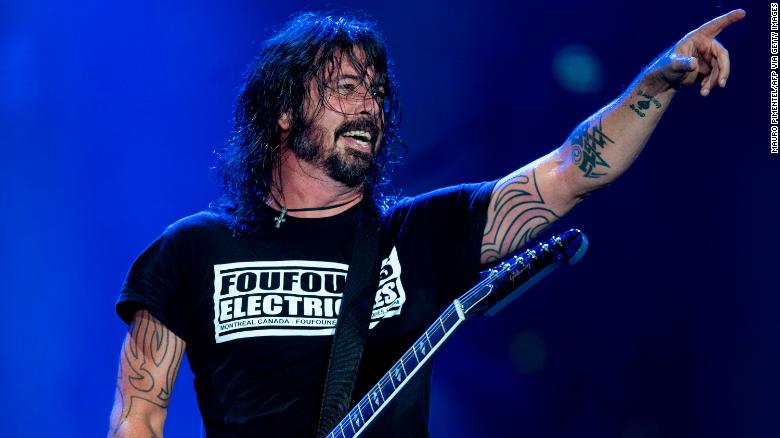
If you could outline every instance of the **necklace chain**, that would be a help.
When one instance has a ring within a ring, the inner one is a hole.
[[[280,228],[281,224],[286,221],[285,217],[288,212],[320,211],[332,209],[344,206],[358,199],[357,197],[345,202],[328,206],[321,207],[299,208],[293,209],[289,209],[281,204],[272,194],[270,194],[271,198],[274,202],[280,209],[280,214],[274,218],[274,224],[275,228]]]

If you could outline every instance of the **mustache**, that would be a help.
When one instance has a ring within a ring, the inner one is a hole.
[[[375,145],[381,128],[372,120],[367,118],[362,118],[360,119],[351,120],[342,124],[334,133],[336,139],[345,133],[351,131],[360,130],[369,132],[371,136],[371,143]]]

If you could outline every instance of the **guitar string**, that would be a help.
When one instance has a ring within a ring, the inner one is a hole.
[[[366,395],[361,398],[356,406],[348,412],[347,417],[342,422],[349,420],[352,426],[351,417],[352,411],[357,409],[359,414],[363,420],[362,424],[365,425],[365,420],[362,416],[362,408],[367,406],[371,408],[369,418],[375,414],[376,410],[371,405],[370,396],[376,389],[381,393],[382,389],[381,385],[383,381],[389,379],[392,383],[392,377],[389,376],[393,369],[400,363],[404,362],[404,359],[408,359],[414,356],[414,347],[422,337],[422,335],[402,356],[398,361],[396,361],[389,371],[385,373]],[[488,276],[480,281],[467,292],[460,296],[465,302],[480,292],[482,288],[496,280],[500,280],[505,276],[507,271],[503,270],[497,270],[498,274],[494,277]],[[448,306],[439,318],[440,319],[449,317],[456,313],[454,306]],[[388,395],[392,396],[397,389],[393,383],[393,388]],[[409,375],[404,368],[405,380]],[[386,401],[386,397],[382,394],[383,401],[380,406]],[[421,361],[417,359],[417,368]],[[442,328],[444,335],[448,332]],[[435,343],[439,344],[441,340]],[[513,264],[517,265],[517,261]],[[358,426],[359,429],[363,426]]]
[[[392,377],[390,374],[400,363],[405,375],[404,380],[409,377],[409,375],[402,363],[414,356],[417,361],[416,369],[422,361],[416,359],[413,350],[415,345],[421,340],[418,338],[410,349],[407,350],[398,361],[396,361],[389,371],[384,374],[377,384],[373,386],[369,392],[359,400],[358,404],[348,413],[351,414],[353,410],[363,408],[367,406],[371,407],[370,395],[376,390],[379,390],[380,394],[382,394],[383,401],[380,405],[385,403],[387,397],[383,394],[381,384],[389,380],[393,388],[388,395],[392,396],[398,388],[392,382]],[[452,306],[448,306],[438,319],[448,318],[455,314],[455,310]],[[369,417],[371,417],[376,411],[372,406]],[[442,328],[443,334],[448,333]],[[388,386],[386,382],[384,387]],[[430,348],[434,348],[432,344]],[[350,419],[346,418],[343,421]],[[365,419],[362,423],[365,424]],[[441,341],[435,343],[437,344]]]
[[[476,290],[495,280],[502,280],[511,269],[497,269],[494,267],[489,270],[495,270],[498,274],[493,278],[489,275],[484,279],[478,283],[460,297],[465,302],[481,291],[482,290]],[[555,260],[555,255],[562,252],[562,251],[558,249],[556,244],[549,245],[550,238],[545,244],[547,244],[552,248],[547,250],[541,250],[542,244],[538,244],[532,249],[524,250],[524,255],[533,250],[534,252],[539,254],[537,258],[547,255],[551,255],[553,260]],[[525,264],[526,260],[521,258],[523,256],[517,256],[523,260],[522,264],[514,257],[509,263],[512,268],[517,266],[519,263],[523,268],[521,273],[528,274],[529,272],[529,266]],[[523,282],[527,281],[531,277],[527,277]],[[496,266],[500,265],[508,262],[503,262]],[[464,311],[470,310],[472,308],[470,307]]]
[[[461,297],[465,301],[467,301],[475,295],[479,293],[483,287],[495,280],[500,280],[500,277],[504,277],[507,271],[501,270],[497,270],[498,274],[494,277],[489,276],[479,282],[463,295]],[[453,307],[448,306],[438,319],[445,319],[453,315],[455,311]],[[415,342],[412,347],[403,354],[401,359],[409,357],[413,355],[412,353],[413,347],[419,342]],[[387,377],[390,371],[382,376]],[[402,360],[400,360],[395,363],[397,364]],[[447,332],[442,328],[445,334]],[[430,329],[433,324],[428,328]],[[417,340],[419,341],[422,336]]]
[[[380,408],[385,403],[387,398],[382,392],[382,382],[388,379],[393,387],[389,394],[391,398],[398,389],[392,381],[391,371],[398,365],[401,364],[404,370],[404,380],[409,377],[409,373],[405,371],[403,364],[404,360],[414,356],[417,361],[415,369],[419,366],[421,361],[416,359],[416,355],[414,355],[414,347],[422,337],[422,335],[401,357],[379,380],[366,395],[359,400],[356,406],[351,409],[339,425],[348,421],[354,433],[354,426],[351,421],[352,413],[356,410],[362,421],[362,426],[358,425],[358,430],[365,425],[366,421],[362,415],[362,408],[367,406],[371,407],[370,395],[377,389],[382,396],[383,401],[379,404]],[[483,290],[480,289],[497,280],[502,280],[510,270],[503,269],[497,270],[494,268],[490,268],[498,273],[491,277],[489,274],[460,297],[464,301],[468,301]],[[445,319],[453,315],[455,311],[454,306],[448,306],[438,319]],[[523,263],[517,263],[516,258],[511,266],[515,267],[519,264],[523,265],[522,273],[527,273],[529,267]],[[376,412],[372,406],[369,416],[370,419]],[[442,327],[443,335],[448,332]],[[423,333],[426,334],[433,324]],[[429,347],[433,347],[428,339]],[[441,339],[435,343],[438,344],[443,340]],[[471,310],[470,306],[466,311]]]
[[[403,366],[403,362],[414,357],[417,362],[415,369],[421,364],[422,360],[418,360],[414,352],[414,346],[420,343],[422,336],[421,336],[384,375],[380,378],[378,383],[372,387],[370,391],[358,401],[358,404],[349,411],[346,417],[342,421],[343,425],[340,427],[349,426],[355,431],[355,427],[351,420],[354,411],[361,418],[362,422],[357,429],[358,431],[367,423],[362,413],[366,407],[372,408],[369,412],[368,419],[374,416],[377,410],[373,408],[370,398],[371,394],[378,390],[382,396],[383,401],[379,404],[379,408],[386,403],[388,397],[392,397],[398,389],[392,379],[391,372],[399,365],[401,365],[405,375],[403,380],[406,380],[410,375]],[[451,303],[436,320],[447,320],[458,313]],[[444,336],[449,332],[441,326],[434,323],[426,331],[427,334],[432,327],[440,327]],[[386,397],[381,389],[385,389],[392,384],[392,391],[391,389]],[[427,341],[432,349],[443,341],[441,339],[433,344]],[[473,287],[472,290],[482,286],[487,282],[483,280]],[[428,357],[424,356],[423,360]]]
[[[421,360],[417,359],[414,353],[414,349],[422,337],[420,337],[384,375],[380,378],[378,383],[372,387],[370,391],[358,401],[357,405],[349,411],[344,419],[338,425],[342,431],[342,436],[344,426],[348,426],[355,433],[363,428],[367,422],[363,414],[366,407],[370,408],[368,418],[371,419],[376,413],[378,409],[373,408],[370,399],[372,393],[379,391],[382,397],[382,402],[377,405],[379,409],[386,403],[388,396],[392,398],[399,388],[392,382],[391,371],[400,364],[405,373],[404,380],[408,379],[409,374],[403,365],[404,359],[409,359],[414,355],[417,363],[414,369],[420,366]],[[463,295],[464,300],[467,296],[472,296],[488,283],[499,278],[493,278],[487,277],[470,289],[470,291]],[[449,305],[438,319],[447,319],[456,313],[454,306]],[[353,410],[362,419],[356,430],[352,421],[353,415]],[[386,397],[382,392],[383,384],[385,388],[388,386],[388,379],[392,389]],[[446,335],[447,331],[442,327],[443,334]],[[439,345],[442,341],[441,339],[435,343]],[[499,270],[499,277],[503,273]],[[433,348],[429,341],[430,348]]]

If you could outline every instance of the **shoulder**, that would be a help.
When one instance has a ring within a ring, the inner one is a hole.
[[[407,196],[400,199],[387,210],[387,216],[402,216],[408,214],[413,211],[422,209],[454,207],[459,206],[468,207],[485,202],[490,199],[494,187],[497,182],[497,180],[477,183],[465,183],[437,189],[414,196]]]
[[[384,225],[387,229],[396,230],[421,227],[433,231],[444,231],[445,228],[452,227],[474,220],[480,220],[486,216],[487,209],[496,181],[460,184],[438,189],[410,197],[403,197],[385,211],[383,219]]]
[[[190,240],[209,235],[231,233],[228,220],[225,216],[217,212],[209,210],[204,210],[194,214],[184,217],[167,226],[163,234],[163,236],[177,240]]]
[[[227,220],[224,215],[212,210],[204,210],[182,218],[171,224],[168,228],[175,230],[180,230],[184,231],[189,230],[194,230],[224,226],[227,226]]]

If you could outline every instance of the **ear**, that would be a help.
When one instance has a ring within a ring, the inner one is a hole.
[[[279,117],[278,122],[278,124],[282,131],[289,131],[291,126],[291,117],[289,113],[290,112],[285,112]]]

